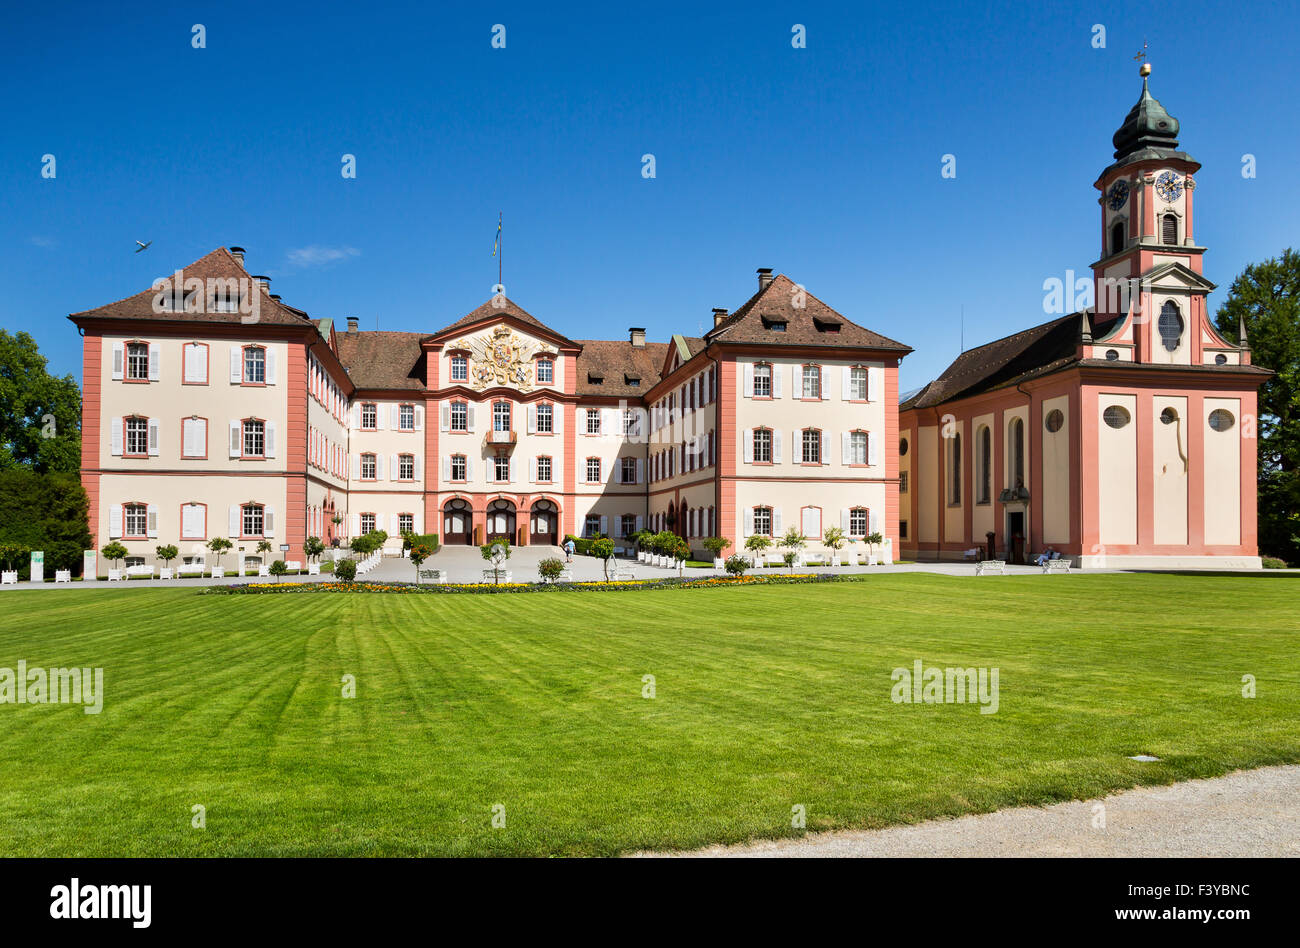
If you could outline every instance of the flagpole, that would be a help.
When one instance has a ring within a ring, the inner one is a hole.
[[[499,211],[499,244],[498,263],[499,267],[498,280],[498,286],[503,286],[503,281],[502,273],[503,271],[503,251],[504,243],[503,238],[502,213]]]

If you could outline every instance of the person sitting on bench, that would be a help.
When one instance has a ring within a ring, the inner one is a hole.
[[[1040,568],[1049,560],[1056,558],[1058,554],[1057,555],[1049,545],[1037,558],[1036,563]]]

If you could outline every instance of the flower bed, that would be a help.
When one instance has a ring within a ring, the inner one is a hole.
[[[210,594],[244,595],[286,593],[389,593],[441,595],[448,594],[495,594],[561,592],[613,592],[633,590],[657,590],[864,581],[870,577],[858,575],[785,574],[761,576],[718,576],[696,579],[665,578],[661,579],[556,583],[504,583],[432,584],[360,582],[302,582],[246,583],[210,587],[203,592]]]

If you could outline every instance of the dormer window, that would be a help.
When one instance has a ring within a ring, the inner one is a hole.
[[[841,324],[838,322],[814,318],[814,325],[817,331],[825,333],[836,333],[840,332]]]
[[[762,316],[761,318],[764,328],[774,332],[785,332],[787,327],[787,320],[776,317]]]
[[[624,380],[627,387],[639,387],[641,379],[635,376],[630,376],[625,374]]]
[[[589,372],[588,377],[588,383],[595,385],[603,384],[604,378],[602,375],[598,375]]]

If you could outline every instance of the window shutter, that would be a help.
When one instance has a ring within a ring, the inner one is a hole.
[[[277,428],[275,421],[267,420],[264,427],[265,435],[264,452],[266,458],[272,459],[276,457],[277,445],[277,438],[276,434]]]
[[[360,427],[360,404],[354,404],[349,408],[348,415],[348,428],[354,430]]]
[[[147,424],[147,433],[148,437],[147,448],[147,453],[151,456],[157,456],[159,453],[159,421],[155,418],[149,418]]]
[[[149,363],[148,376],[151,381],[158,381],[160,377],[161,353],[159,344],[149,344]]]
[[[821,389],[820,396],[822,400],[828,400],[830,397],[829,393],[831,381],[831,367],[824,365],[821,368]]]
[[[415,454],[413,457],[413,476],[417,481],[422,479],[423,472],[422,469],[422,454]]]
[[[111,454],[115,456],[121,456],[123,453],[123,419],[119,417],[111,419],[110,426]]]
[[[119,504],[112,504],[109,508],[109,538],[118,538],[122,536],[123,530],[123,506]]]
[[[240,536],[242,531],[241,517],[241,513],[239,505],[235,504],[229,506],[228,527],[228,534],[230,538],[236,538]]]
[[[233,384],[239,384],[242,380],[242,347],[236,344],[232,344],[230,348],[229,367],[229,381]]]
[[[476,432],[476,420],[475,403],[469,402],[466,407],[467,430],[470,434]]]
[[[359,455],[351,455],[351,480],[359,480],[360,476],[360,459]]]
[[[746,508],[744,512],[743,537],[747,537],[753,535],[754,525],[754,514],[752,508]]]
[[[442,479],[445,481],[450,480],[451,474],[451,458],[445,455],[442,459]]]
[[[419,431],[423,431],[423,426],[424,410],[423,406],[414,406],[414,430]]]
[[[147,537],[154,538],[158,537],[157,515],[158,511],[157,506],[150,503],[147,507]]]
[[[182,424],[182,457],[191,457],[195,455],[194,442],[195,429],[196,425],[192,419],[183,419]]]
[[[781,508],[777,507],[772,507],[772,527],[773,535],[780,535],[783,531],[783,521]]]
[[[473,479],[473,459],[467,456],[465,460],[465,476],[467,482]]]
[[[389,457],[389,480],[398,480],[400,476],[399,458],[397,454],[391,454]]]
[[[390,531],[389,529],[390,536],[398,536],[400,532],[398,516],[395,512],[390,515]]]
[[[842,464],[847,465],[852,464],[852,433],[847,431],[842,433],[841,439],[842,441]]]
[[[883,397],[882,389],[883,377],[883,369],[879,367],[869,367],[867,371],[867,397],[869,401],[880,401]]]
[[[780,370],[781,367],[773,364],[770,371],[770,377],[771,397],[776,398],[782,397],[783,389],[783,374]]]
[[[639,532],[643,529],[643,525],[644,519],[640,514],[635,517],[635,524],[634,531]]]
[[[263,508],[263,517],[264,521],[263,528],[263,537],[275,537],[275,527],[274,522],[275,514],[275,510],[273,506],[268,505]]]
[[[553,434],[561,434],[563,426],[564,406],[561,404],[554,404],[552,410],[552,424]]]
[[[879,464],[878,453],[878,440],[874,435],[867,433],[865,437],[867,442],[867,462],[870,466]]]
[[[553,361],[553,387],[562,390],[563,388],[562,380],[563,376],[563,368],[564,360],[562,356],[557,355]]]
[[[268,345],[265,350],[265,384],[272,385],[277,383],[277,365],[278,351],[274,346]]]
[[[383,430],[385,426],[384,419],[383,404],[376,404],[375,409],[375,430]]]
[[[635,471],[636,483],[639,484],[644,483],[644,459],[637,458],[635,464]]]
[[[753,459],[753,447],[754,433],[752,429],[746,429],[743,434],[743,459],[744,463],[752,463]]]
[[[820,460],[822,464],[829,464],[831,437],[829,432],[823,430],[821,433],[821,445]]]
[[[389,405],[390,424],[389,425],[390,429],[395,431],[400,429],[400,407],[397,405]]]
[[[773,429],[772,434],[772,463],[782,463],[782,453],[783,435],[780,429]]]
[[[1178,229],[1176,216],[1172,214],[1165,214],[1163,218],[1163,243],[1166,245],[1173,245],[1177,244],[1177,239]]]
[[[446,432],[450,430],[450,404],[443,401],[440,411],[440,425],[441,431]]]
[[[527,432],[530,436],[536,433],[536,405],[529,405],[527,408]]]
[[[849,508],[843,508],[840,513],[840,525],[846,536],[850,531],[850,520],[851,514]]]
[[[241,422],[237,420],[230,420],[229,425],[229,457],[234,458],[240,457],[242,453],[242,445]]]
[[[375,480],[384,480],[384,455],[376,453],[375,458]]]
[[[360,513],[354,513],[353,518],[353,525],[352,536],[355,537],[361,536],[361,517]]]
[[[851,382],[853,374],[853,367],[846,367],[842,369],[841,380],[841,400],[848,401],[852,399]]]
[[[516,461],[513,457],[508,460],[508,481],[512,483],[517,480],[517,466]]]
[[[869,533],[873,533],[880,532],[879,515],[874,511],[869,514]]]
[[[536,483],[537,479],[537,459],[534,457],[529,459],[529,483]]]
[[[121,342],[114,342],[112,352],[112,363],[111,376],[112,380],[122,380],[124,376],[124,344]]]
[[[600,515],[600,531],[602,535],[608,535],[608,517],[605,515]]]

